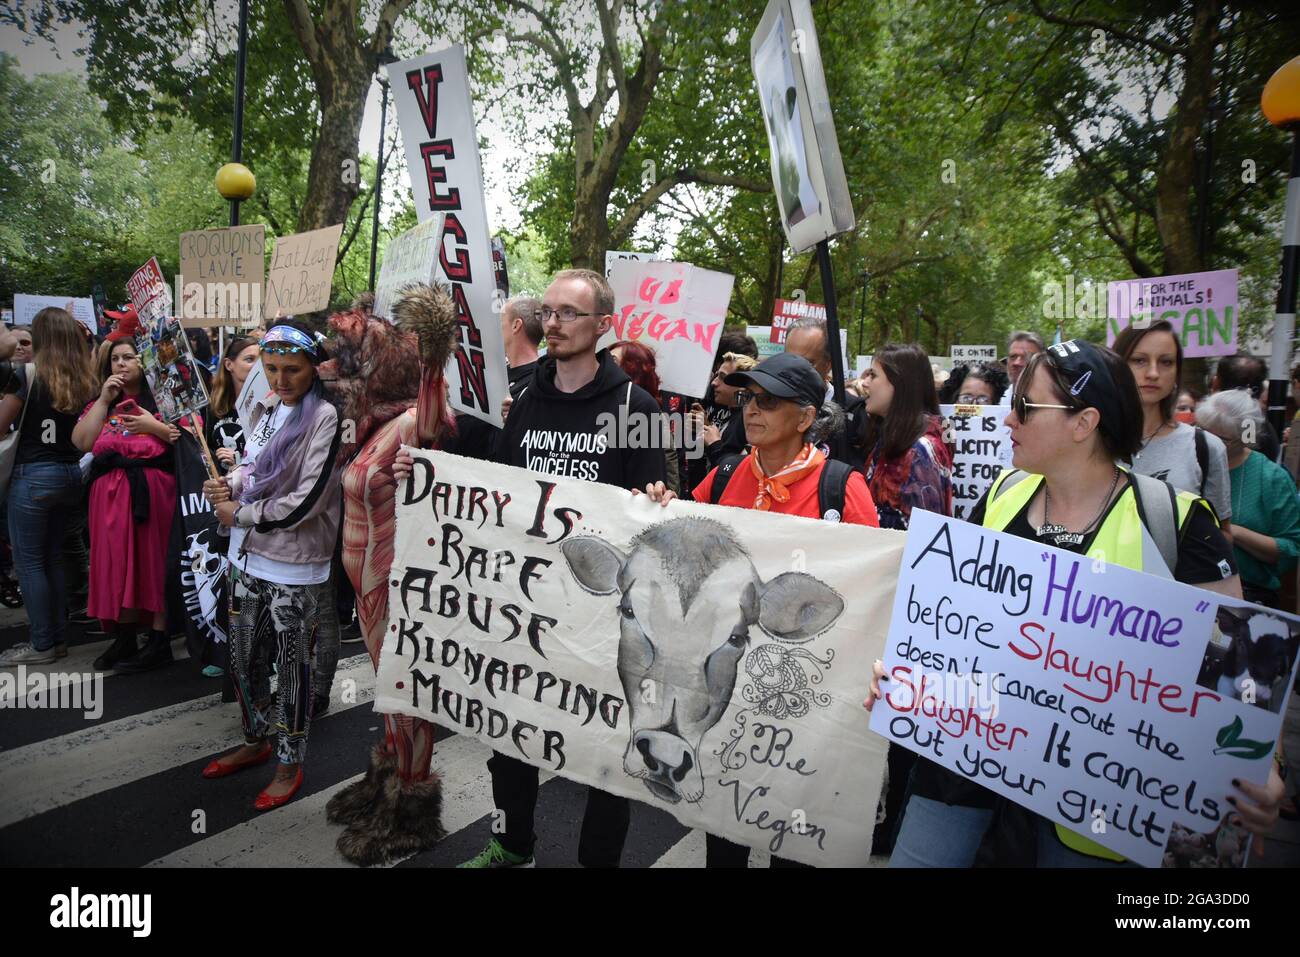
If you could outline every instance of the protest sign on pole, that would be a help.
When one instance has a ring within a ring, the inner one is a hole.
[[[270,269],[267,276],[263,313],[269,323],[279,317],[299,315],[329,308],[333,278],[342,228],[342,223],[332,226],[277,238],[272,254]]]
[[[758,357],[760,361],[772,355],[778,354],[784,351],[784,345],[773,341],[772,326],[746,325],[746,334],[756,343],[758,350]]]
[[[1239,324],[1238,269],[1223,269],[1214,271],[1112,282],[1108,284],[1107,345],[1113,344],[1116,335],[1131,323],[1137,325],[1163,319],[1170,321],[1181,340],[1186,357],[1230,356],[1237,351]]]
[[[995,362],[998,357],[998,350],[996,345],[961,345],[953,344],[951,348],[950,357],[953,364],[964,364],[988,362]]]
[[[90,330],[92,334],[97,333],[97,323],[93,300],[88,297],[73,297],[38,295],[14,294],[13,324],[22,326],[31,325],[34,316],[44,308],[54,307],[66,310],[79,322]]]
[[[774,306],[773,319],[771,329],[771,341],[783,344],[789,327],[797,320],[803,318],[813,318],[825,323],[827,314],[825,305],[800,300],[776,299]]]
[[[677,262],[620,260],[613,265],[610,283],[614,293],[615,311],[612,327],[598,342],[601,349],[623,339],[643,342],[656,352],[656,369],[664,390],[697,397],[705,395],[712,372],[712,363],[725,321],[734,281],[733,276]]]
[[[622,250],[607,250],[605,258],[605,277],[609,281],[615,263],[622,261],[649,262],[659,261],[661,258],[657,254]]]
[[[393,238],[387,244],[375,290],[374,315],[391,320],[391,308],[400,297],[403,289],[413,283],[429,284],[439,278],[438,256],[444,233],[444,214],[437,214]]]
[[[961,405],[942,405],[939,412],[948,422],[944,437],[950,436],[955,450],[951,477],[953,494],[953,518],[965,519],[1003,469],[1011,467],[1012,453],[1010,431],[1004,421],[1009,409],[998,406]]]
[[[171,290],[162,273],[156,257],[151,257],[147,263],[135,271],[127,281],[127,289],[130,300],[135,307],[142,327],[149,328],[155,327],[161,317],[173,315],[173,299]]]
[[[861,703],[882,644],[904,539],[900,532],[681,502],[663,509],[624,489],[418,450],[412,478],[397,490],[396,543],[390,579],[390,621],[377,674],[376,710],[418,715],[552,773],[664,809],[689,826],[805,863],[843,866],[867,863],[886,752],[884,739],[870,733]]]
[[[257,224],[181,233],[179,239],[179,280],[182,324],[187,328],[215,327],[225,325],[256,325],[261,319],[265,264],[266,233],[264,225]]]
[[[494,278],[497,289],[505,300],[510,298],[510,289],[507,266],[506,250],[504,240],[500,237],[493,237],[491,242],[492,250]]]
[[[1243,832],[1227,824],[1234,779],[1265,784],[1293,677],[1300,619],[1243,601],[916,509],[908,532],[884,660],[889,679],[871,717],[873,731],[1083,837],[1144,866],[1240,866],[1247,850]],[[1266,641],[1283,659],[1265,675],[1252,675],[1251,649]]]
[[[439,277],[449,283],[458,311],[458,341],[455,356],[447,364],[454,408],[501,427],[501,406],[509,391],[499,314],[502,298],[496,287],[471,96],[463,46],[453,45],[446,49],[386,66],[405,150],[418,219],[421,223],[440,213],[446,214],[439,260]]]

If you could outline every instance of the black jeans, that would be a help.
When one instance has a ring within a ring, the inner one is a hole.
[[[492,777],[493,795],[496,808],[504,814],[505,832],[496,835],[503,848],[510,853],[526,857],[532,855],[535,842],[534,820],[539,784],[538,768],[496,751],[486,762]],[[585,867],[618,867],[630,819],[630,801],[589,786],[578,851],[579,863]]]

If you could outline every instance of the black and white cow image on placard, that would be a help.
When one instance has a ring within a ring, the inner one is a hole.
[[[842,613],[845,602],[831,587],[803,572],[785,572],[763,582],[749,555],[726,524],[693,516],[651,526],[634,538],[626,552],[595,535],[568,539],[560,547],[574,577],[585,590],[598,595],[615,595],[620,634],[618,672],[631,713],[630,737],[624,759],[624,772],[642,781],[655,797],[668,802],[698,802],[705,792],[698,748],[703,735],[717,723],[732,698],[739,664],[752,642],[755,627],[781,642],[804,643],[829,628]]]

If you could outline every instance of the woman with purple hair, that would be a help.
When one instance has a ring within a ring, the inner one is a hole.
[[[222,479],[205,482],[205,492],[220,523],[230,529],[230,661],[246,744],[212,761],[204,770],[204,777],[218,778],[271,759],[270,735],[278,733],[278,769],[272,783],[258,795],[254,808],[266,811],[288,802],[301,786],[313,697],[312,649],[316,624],[330,595],[328,581],[341,512],[340,485],[335,464],[341,436],[336,409],[325,397],[316,366],[325,358],[312,333],[296,324],[285,322],[273,326],[261,341],[261,362],[273,393],[254,407],[242,462]],[[273,706],[268,667],[275,662],[278,684]]]

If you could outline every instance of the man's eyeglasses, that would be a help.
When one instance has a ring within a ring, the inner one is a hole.
[[[1038,408],[1055,409],[1077,412],[1082,410],[1067,405],[1035,403],[1028,402],[1025,394],[1019,394],[1013,397],[1012,406],[1017,417],[1022,424],[1028,423],[1029,415],[1029,410]]]
[[[554,315],[562,324],[572,322],[580,317],[600,317],[603,313],[581,313],[570,307],[563,307],[558,310],[545,306],[534,313],[534,319],[544,324]]]
[[[760,411],[769,412],[779,408],[783,402],[792,401],[769,393],[758,394],[742,389],[736,396],[738,407],[744,408],[752,401]]]

